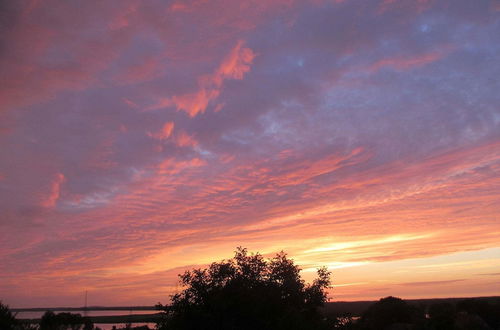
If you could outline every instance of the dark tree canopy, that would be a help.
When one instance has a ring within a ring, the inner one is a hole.
[[[428,311],[429,319],[429,330],[455,330],[455,318],[456,314],[454,305],[448,302],[444,302],[442,303],[437,303],[430,306]]]
[[[5,330],[11,330],[15,329],[18,324],[14,314],[12,314],[12,313],[7,305],[5,305],[0,302],[0,329]]]
[[[75,314],[64,312],[56,314],[51,311],[47,311],[42,317],[40,321],[40,330],[90,330],[94,329],[93,324],[90,319],[91,318],[81,316],[81,314]]]
[[[8,305],[4,305],[0,300],[0,330],[39,330],[35,325],[24,323],[16,319],[16,314],[11,312]]]
[[[330,273],[324,268],[319,269],[317,278],[310,284],[306,284],[300,275],[300,268],[282,252],[268,261],[259,254],[248,254],[247,249],[238,248],[233,259],[212,263],[207,269],[195,269],[178,276],[185,289],[171,297],[172,303],[166,306],[157,305],[166,312],[164,319],[158,323],[158,329],[192,329],[200,330],[217,329],[221,330],[230,329],[240,330],[251,329],[272,330],[287,329],[321,329],[327,324],[317,309],[327,300],[326,290],[330,285]]]
[[[360,329],[373,330],[380,330],[387,329],[391,326],[409,324],[418,324],[423,322],[423,314],[415,307],[408,304],[400,298],[389,296],[390,297],[383,298],[369,307],[363,314],[358,325]]]

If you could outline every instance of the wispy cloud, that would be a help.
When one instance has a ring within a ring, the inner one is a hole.
[[[198,90],[187,94],[175,95],[169,98],[162,98],[159,103],[153,105],[146,108],[146,110],[154,110],[164,108],[170,106],[175,106],[177,110],[181,110],[187,112],[192,118],[198,114],[205,112],[208,105],[219,96],[225,80],[230,79],[236,79],[241,80],[249,70],[255,56],[251,49],[244,47],[244,42],[240,40],[222,62],[216,71],[212,74],[198,77]]]
[[[465,281],[464,279],[455,279],[455,280],[435,281],[430,281],[414,282],[402,283],[399,285],[410,286],[431,286],[442,285],[453,284],[453,283]]]

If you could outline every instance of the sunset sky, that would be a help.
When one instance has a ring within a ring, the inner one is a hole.
[[[495,0],[337,0],[35,1],[1,1],[0,23],[0,300],[12,307],[83,306],[86,289],[89,305],[151,305],[169,300],[169,295],[180,290],[177,273],[231,256],[238,245],[268,257],[283,250],[301,266],[304,279],[311,280],[317,267],[326,266],[333,272],[332,300],[377,299],[389,295],[405,298],[483,296],[500,295],[500,2]]]

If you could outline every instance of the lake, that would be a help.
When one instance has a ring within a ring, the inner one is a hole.
[[[109,316],[126,315],[124,316],[131,315],[137,315],[154,314],[160,312],[157,310],[98,310],[86,310],[86,316]],[[21,311],[16,313],[16,319],[38,319],[42,317],[45,311]],[[77,314],[85,315],[85,311],[81,310],[71,310],[70,313]],[[54,310],[55,314],[67,311],[60,310],[62,311]]]
[[[113,324],[102,324],[96,323],[93,325],[100,328],[103,330],[112,330],[114,325],[115,327],[116,325],[116,329],[119,329],[124,327],[126,325],[123,323],[117,324],[119,323]],[[155,323],[133,323],[132,326],[142,326],[146,325],[151,329],[155,329]]]
[[[157,310],[89,310],[85,311],[81,310],[73,310],[69,311],[61,310],[53,310],[54,313],[69,312],[75,314],[79,314],[88,316],[92,317],[99,316],[119,316],[140,315],[154,314],[160,312]],[[17,319],[40,319],[46,311],[20,311],[15,313]],[[124,327],[125,323],[94,323],[95,326],[99,327],[103,330],[111,330],[115,325],[117,329],[118,328]],[[154,329],[156,323],[149,323],[139,322],[137,323],[132,323],[133,326],[140,326],[147,325],[150,329]]]

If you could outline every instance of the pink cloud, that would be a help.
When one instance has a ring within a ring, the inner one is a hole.
[[[160,131],[156,133],[148,133],[150,136],[160,140],[165,140],[169,138],[171,136],[174,129],[174,122],[166,122],[162,127]]]
[[[188,6],[180,2],[173,2],[169,9],[173,11],[184,11],[188,10]]]
[[[204,76],[199,79],[200,88],[197,93],[178,96],[173,96],[173,102],[176,106],[178,110],[185,110],[192,118],[199,113],[203,113],[210,102],[218,97],[225,79],[243,79],[245,73],[249,71],[255,55],[250,48],[244,48],[244,42],[240,40],[223,61],[214,74],[208,76]]]
[[[194,93],[177,96],[173,96],[171,102],[173,104],[176,106],[177,110],[182,110],[188,113],[192,117],[196,116],[197,114],[205,112],[206,109],[210,101],[217,98],[220,94],[220,90],[203,87],[200,90]]]
[[[244,42],[240,40],[225,58],[214,73],[209,75],[205,75],[198,78],[198,83],[199,89],[192,93],[183,94],[179,95],[175,95],[170,98],[163,98],[157,103],[146,108],[146,110],[153,110],[162,108],[173,105],[179,110],[185,111],[190,117],[194,117],[199,114],[205,112],[207,107],[211,101],[215,100],[220,94],[225,80],[230,79],[241,80],[247,72],[248,72],[255,56],[254,52],[249,48],[244,47]],[[219,112],[221,107],[217,107]]]
[[[372,73],[388,67],[397,70],[403,71],[427,65],[433,63],[442,59],[448,55],[449,51],[436,51],[414,56],[399,56],[387,58],[382,59],[370,65],[369,69]]]
[[[196,139],[184,132],[180,132],[175,138],[176,144],[181,147],[194,147],[198,145],[198,141]]]
[[[109,24],[110,29],[113,30],[118,30],[129,26],[130,24],[130,16],[132,16],[138,10],[139,4],[137,3],[131,3],[122,10],[118,11],[118,14],[113,18]]]
[[[6,31],[5,38],[9,45],[0,60],[0,66],[7,68],[0,78],[3,87],[0,91],[2,110],[25,106],[46,101],[56,96],[60,91],[75,90],[82,90],[98,82],[98,75],[119,55],[119,50],[127,44],[130,36],[116,32],[105,36],[106,40],[91,40],[84,38],[75,43],[75,35],[84,28],[89,27],[100,20],[109,13],[107,8],[100,8],[97,16],[92,19],[81,15],[81,11],[85,11],[88,7],[77,8],[67,3],[47,4],[40,6],[40,2],[33,2],[18,16],[12,18],[19,20],[14,28]],[[55,65],[50,63],[50,56],[53,51],[60,48],[64,49],[66,62]],[[47,6],[51,7],[52,18],[48,18]]]
[[[169,158],[161,162],[158,166],[158,168],[161,174],[175,175],[187,169],[195,168],[205,166],[206,162],[199,158],[194,158],[190,160],[186,161],[177,161],[174,159]]]
[[[117,84],[131,84],[151,80],[162,75],[164,73],[164,69],[162,65],[160,57],[150,57],[146,59],[142,59],[140,63],[135,63],[126,68],[121,72],[114,78]]]
[[[46,208],[53,208],[58,200],[60,196],[61,185],[63,184],[65,180],[65,176],[61,173],[57,173],[54,179],[50,185],[48,195],[44,197],[43,201],[41,202],[41,206],[45,207]]]
[[[244,48],[244,42],[240,40],[221,64],[218,69],[216,73],[212,79],[217,86],[221,86],[224,79],[237,79],[242,80],[246,72],[250,72],[250,67],[256,55],[250,48]]]

